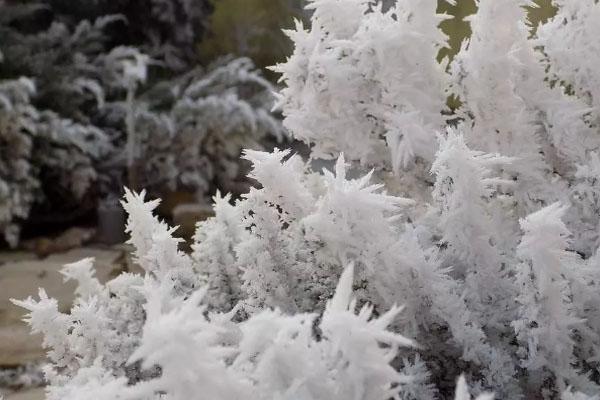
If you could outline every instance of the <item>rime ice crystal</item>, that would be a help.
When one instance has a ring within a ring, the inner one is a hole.
[[[600,349],[598,138],[595,72],[581,52],[593,50],[594,17],[600,5],[592,1],[557,1],[559,13],[530,38],[525,25],[525,0],[481,1],[472,22],[473,38],[464,45],[448,71],[435,62],[436,50],[445,45],[434,2],[400,0],[386,12],[363,0],[313,0],[312,28],[288,32],[297,47],[288,61],[276,67],[286,84],[279,97],[286,125],[295,137],[314,145],[312,156],[338,159],[332,170],[313,171],[310,164],[288,150],[244,152],[257,185],[239,200],[215,196],[215,217],[198,224],[192,255],[181,254],[169,227],[150,214],[157,204],[128,191],[124,205],[130,215],[128,230],[146,276],[124,275],[102,286],[95,283],[87,260],[65,268],[65,276],[79,280],[79,298],[71,315],[61,314],[42,290],[39,300],[22,301],[33,329],[45,333],[53,367],[48,369],[50,400],[101,392],[99,382],[118,399],[188,399],[207,392],[212,398],[300,399],[470,399],[525,398],[597,399]],[[458,94],[462,103],[449,120],[445,117],[445,94]]]

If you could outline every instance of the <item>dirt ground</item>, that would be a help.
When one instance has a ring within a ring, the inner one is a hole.
[[[108,247],[92,246],[73,249],[62,253],[53,254],[42,259],[32,252],[14,251],[0,252],[0,396],[4,395],[4,400],[42,400],[44,395],[40,367],[45,361],[45,354],[40,336],[31,336],[28,326],[22,321],[24,311],[10,302],[10,298],[23,299],[32,296],[37,297],[38,288],[43,287],[50,296],[58,299],[60,311],[66,312],[70,309],[73,299],[74,284],[71,282],[65,283],[60,272],[63,265],[88,257],[95,257],[96,275],[103,283],[127,269],[129,249],[123,245]]]

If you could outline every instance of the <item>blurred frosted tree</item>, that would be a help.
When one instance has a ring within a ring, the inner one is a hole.
[[[79,217],[93,210],[99,198],[120,194],[123,185],[144,186],[157,191],[182,187],[202,196],[240,175],[238,158],[242,147],[255,147],[266,134],[281,135],[280,123],[269,114],[272,87],[260,75],[249,60],[226,60],[205,69],[199,68],[197,44],[201,41],[212,7],[207,0],[150,0],[82,1],[44,0],[25,2],[0,0],[0,144],[20,162],[0,162],[0,169],[0,194],[0,230],[12,245],[18,242],[18,226],[32,213],[62,220]],[[15,190],[15,176],[27,176]]]

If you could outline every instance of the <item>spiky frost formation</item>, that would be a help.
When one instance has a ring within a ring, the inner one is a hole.
[[[296,137],[314,144],[313,158],[325,154],[338,160],[330,169],[312,170],[313,160],[305,161],[288,150],[245,151],[256,185],[238,201],[218,195],[215,200],[216,216],[198,225],[192,256],[180,253],[168,227],[150,216],[155,203],[144,203],[143,196],[127,193],[128,225],[137,260],[147,271],[146,277],[135,277],[142,315],[131,316],[137,324],[125,328],[114,322],[101,329],[127,332],[127,362],[109,355],[93,364],[92,354],[74,355],[69,350],[97,340],[96,349],[110,355],[110,336],[83,332],[93,321],[87,320],[83,305],[69,315],[56,315],[52,300],[25,301],[33,328],[46,332],[53,359],[67,375],[55,380],[49,390],[96,390],[97,382],[105,382],[124,398],[194,398],[202,386],[214,397],[335,399],[340,398],[489,399],[492,391],[500,398],[539,398],[594,399],[599,391],[600,324],[598,228],[598,125],[592,108],[595,82],[582,52],[593,46],[581,38],[594,30],[586,14],[593,15],[596,2],[559,2],[559,15],[531,39],[524,25],[524,1],[481,1],[472,22],[473,36],[457,56],[449,72],[436,66],[431,46],[438,34],[433,3],[400,1],[386,13],[359,0],[323,0],[309,2],[314,11],[312,29],[294,31],[295,53],[280,69],[286,85],[281,98],[287,125]],[[389,132],[415,132],[411,114],[423,119],[418,150],[412,157],[389,158]],[[448,124],[434,100],[446,83],[462,102]],[[85,262],[67,275],[87,282],[78,293],[102,290],[92,281]],[[398,100],[384,128],[381,111],[390,98]],[[554,80],[561,72],[582,86],[570,90],[568,80]],[[381,80],[380,66],[390,66],[388,81]],[[409,33],[416,41],[387,41]],[[383,29],[390,34],[362,40]],[[77,330],[68,328],[78,314]],[[565,55],[555,50],[563,42]]]

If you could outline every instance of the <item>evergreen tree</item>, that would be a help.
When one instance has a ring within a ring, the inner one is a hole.
[[[204,32],[211,7],[207,1],[80,1],[40,0],[26,3],[2,1],[0,5],[0,78],[4,79],[2,88],[4,128],[0,132],[2,147],[10,150],[14,141],[28,143],[7,159],[19,158],[20,164],[0,167],[0,181],[17,195],[0,192],[0,230],[12,246],[18,242],[18,226],[28,218],[32,206],[40,213],[59,210],[64,214],[80,214],[93,208],[100,198],[120,195],[123,184],[157,190],[182,188],[195,192],[200,199],[226,182],[238,180],[243,174],[238,161],[242,147],[257,147],[267,135],[281,140],[282,132],[279,121],[270,114],[272,85],[259,74],[248,59],[226,59],[205,68],[200,68],[196,47]],[[11,106],[16,87],[26,80],[19,77],[27,77],[27,92],[19,95],[19,105]],[[16,206],[11,196],[20,196],[22,205]],[[14,184],[12,175],[28,177]],[[26,106],[30,111],[24,116],[22,109]]]

